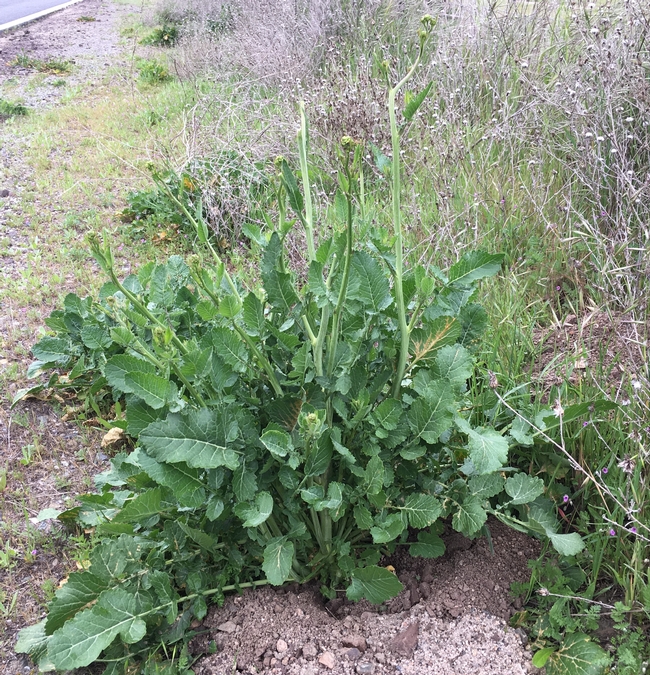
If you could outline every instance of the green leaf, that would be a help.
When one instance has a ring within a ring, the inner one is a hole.
[[[262,568],[265,573],[267,578],[272,585],[281,585],[290,577],[294,553],[294,544],[285,537],[279,537],[269,541],[264,551],[264,557]]]
[[[586,635],[581,633],[575,633],[567,636],[564,642],[559,649],[550,655],[546,663],[546,675],[601,675],[609,663],[609,658],[606,652]]]
[[[128,403],[126,410],[127,432],[132,437],[137,438],[143,430],[147,428],[151,423],[166,417],[168,411],[164,408],[155,411],[149,406],[142,401],[138,400],[134,400]]]
[[[435,558],[442,556],[446,548],[444,542],[437,534],[424,531],[418,532],[418,542],[410,545],[409,550],[410,555],[414,557]]]
[[[101,579],[89,571],[71,574],[64,585],[56,591],[55,597],[49,605],[48,614],[45,625],[45,632],[50,635],[89,603],[94,602],[103,591],[110,587],[112,581],[108,579]]]
[[[254,336],[263,336],[265,333],[265,321],[263,307],[261,302],[257,296],[251,291],[245,298],[243,302],[243,321],[248,334]]]
[[[104,350],[111,346],[112,340],[107,330],[106,329],[96,325],[87,325],[82,328],[80,335],[81,339],[85,346],[92,350],[100,349]]]
[[[454,385],[460,385],[465,383],[473,373],[474,365],[472,355],[462,346],[457,344],[453,345],[443,346],[437,353],[433,373],[434,377],[439,378],[446,378]]]
[[[291,169],[285,160],[282,160],[281,165],[282,182],[285,188],[290,205],[296,214],[301,218],[304,206],[303,197],[298,187],[297,181]]]
[[[304,473],[305,477],[316,476],[323,474],[328,469],[333,453],[333,445],[328,433],[324,433],[318,440],[315,447],[311,448],[306,458],[304,468]]]
[[[571,556],[575,555],[585,548],[585,543],[579,534],[575,532],[567,534],[558,534],[550,532],[549,531],[548,536],[553,546],[559,554],[566,556]]]
[[[237,316],[241,310],[242,304],[236,296],[232,295],[225,295],[219,303],[219,314],[227,318],[231,319]]]
[[[402,411],[402,406],[400,402],[395,399],[390,398],[385,400],[377,406],[373,414],[374,420],[383,428],[390,431],[395,430],[398,426]]]
[[[352,256],[350,272],[350,279],[348,289],[348,297],[352,300],[358,300],[363,304],[366,312],[376,314],[387,308],[392,301],[388,280],[377,262],[368,253],[356,251]]]
[[[454,414],[449,410],[455,401],[454,396],[447,385],[443,382],[436,381],[427,386],[426,396],[422,396],[413,403],[407,414],[407,420],[413,432],[427,443],[436,443],[442,433],[451,427]]]
[[[433,85],[433,81],[431,81],[423,90],[409,100],[403,111],[403,116],[407,121],[411,121],[419,108],[428,95]]]
[[[235,513],[239,518],[243,520],[243,527],[257,527],[266,521],[272,513],[273,507],[273,499],[270,493],[266,492],[259,492],[255,498],[255,503],[251,505],[245,502],[241,502],[235,506]]]
[[[433,495],[423,494],[411,494],[406,498],[404,506],[399,508],[408,516],[409,525],[417,529],[422,529],[431,525],[439,518],[442,512],[442,508],[439,502]]]
[[[458,319],[461,321],[462,331],[459,341],[464,345],[470,345],[480,338],[485,332],[488,322],[488,316],[486,310],[480,305],[475,303],[471,303],[461,308]]]
[[[60,338],[48,337],[44,337],[32,348],[32,352],[36,359],[45,363],[55,363],[59,365],[66,365],[71,357],[70,344],[67,340]]]
[[[532,664],[537,668],[543,668],[546,664],[550,655],[556,651],[556,647],[547,647],[540,650],[535,653],[532,659]]]
[[[511,504],[525,504],[533,501],[544,492],[544,484],[543,480],[537,477],[530,476],[521,472],[507,478],[505,482],[505,491],[511,498]]]
[[[261,441],[268,450],[277,458],[284,458],[289,452],[293,451],[294,447],[290,436],[286,431],[275,429],[267,429],[260,438]]]
[[[125,387],[124,391],[136,394],[145,401],[145,403],[155,410],[163,407],[170,398],[171,392],[171,384],[167,379],[160,376],[149,373],[137,372],[125,373],[124,379]]]
[[[448,275],[450,283],[466,285],[471,284],[480,279],[494,275],[500,270],[504,255],[502,254],[490,254],[478,251],[473,251],[466,254],[455,264],[450,269]]]
[[[161,488],[155,488],[150,490],[143,492],[126,504],[126,506],[114,517],[112,522],[141,522],[151,517],[160,513],[160,508],[162,497],[162,492]]]
[[[384,475],[385,473],[383,461],[377,456],[373,456],[368,462],[365,470],[365,474],[363,484],[363,489],[366,495],[377,495],[382,489],[384,482]]]
[[[137,372],[155,374],[156,370],[154,366],[148,362],[130,355],[124,354],[118,354],[109,359],[104,367],[104,375],[109,385],[113,388],[117,389],[122,392],[130,391],[125,382],[125,375]]]
[[[478,474],[484,474],[491,473],[498,470],[506,464],[508,456],[508,441],[495,430],[490,428],[469,429],[469,437],[467,447],[474,468]]]
[[[29,654],[32,658],[34,662],[40,665],[41,657],[47,648],[49,637],[46,633],[45,628],[46,620],[44,619],[38,623],[21,629],[18,635],[18,639],[14,648],[14,652]]]
[[[365,530],[369,530],[373,525],[373,520],[372,515],[369,509],[362,505],[357,504],[354,508],[353,513],[355,521],[359,529]]]
[[[240,465],[233,471],[232,482],[232,487],[236,497],[239,501],[243,502],[251,500],[255,495],[257,491],[257,481],[255,473],[246,469],[246,462],[242,461]]]
[[[457,505],[457,509],[452,518],[452,525],[455,530],[467,536],[471,536],[480,530],[487,520],[487,512],[483,509],[479,500],[474,496],[470,496],[465,498],[463,502]]]
[[[279,309],[286,313],[288,313],[294,305],[298,303],[299,298],[295,290],[289,273],[273,270],[264,278],[264,287],[267,293],[269,303],[275,308]]]
[[[246,369],[248,360],[248,353],[245,345],[240,336],[228,328],[224,327],[218,327],[213,329],[211,335],[214,348],[219,357],[227,364],[231,366],[238,372],[242,372]]]
[[[361,568],[357,568],[352,571],[352,581],[350,586],[346,590],[347,598],[353,601],[357,601],[363,598],[374,604],[379,604],[397,595],[403,590],[403,586],[399,580],[393,573],[386,569],[375,566],[369,566]]]
[[[468,482],[472,494],[481,499],[488,499],[502,492],[505,482],[503,476],[498,473],[492,473],[494,474],[475,475],[470,478]]]
[[[170,414],[165,420],[152,423],[140,435],[140,441],[150,455],[159,461],[170,462],[186,462],[190,467],[201,468],[216,468],[222,465],[235,470],[239,465],[239,454],[228,446],[230,438],[237,430],[237,424],[226,412],[209,409],[196,410],[182,414]]]
[[[400,535],[404,531],[406,524],[400,513],[393,513],[388,516],[370,529],[371,534],[373,539],[373,543],[377,544],[386,543],[392,541]]]
[[[65,670],[83,667],[95,661],[103,650],[111,644],[118,633],[127,644],[135,644],[146,634],[146,625],[141,617],[150,613],[145,611],[139,617],[136,613],[136,599],[124,589],[118,587],[104,592],[93,607],[79,613],[53,634],[48,643],[48,656],[57,669]]]
[[[199,470],[189,467],[184,461],[173,464],[161,463],[152,458],[138,447],[131,456],[152,479],[161,485],[171,489],[181,505],[190,508],[197,508],[205,503],[205,488],[199,477]]]

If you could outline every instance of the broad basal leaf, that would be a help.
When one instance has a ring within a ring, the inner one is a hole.
[[[156,370],[153,365],[139,358],[126,354],[118,354],[109,359],[104,368],[104,375],[107,381],[110,386],[117,389],[121,392],[130,392],[126,385],[125,378],[126,374],[143,373],[155,374]]]
[[[134,451],[134,459],[151,478],[161,485],[171,489],[181,505],[195,509],[205,503],[205,488],[199,477],[199,470],[189,467],[184,461],[173,464],[167,463],[161,463],[152,458],[139,448]]]
[[[237,422],[226,412],[213,409],[203,409],[182,414],[171,414],[164,420],[151,423],[140,435],[140,441],[148,453],[159,461],[172,462],[186,462],[190,467],[203,468],[216,468],[222,465],[234,470],[239,464],[239,454],[228,446],[237,435]]]
[[[267,578],[272,585],[282,585],[290,576],[294,553],[294,544],[285,537],[278,537],[269,542],[264,551],[264,557],[262,568],[265,573]]]
[[[606,652],[586,635],[581,633],[575,633],[567,636],[562,646],[549,657],[546,663],[546,675],[601,675],[609,662],[609,658]]]
[[[481,499],[488,499],[500,493],[504,487],[505,481],[502,475],[498,473],[492,473],[494,474],[475,475],[470,478],[468,482],[472,494]]]
[[[289,452],[293,451],[294,447],[290,435],[285,431],[274,428],[269,429],[267,428],[260,438],[265,447],[277,458],[285,457]]]
[[[437,353],[433,369],[433,373],[436,378],[446,378],[455,386],[464,384],[472,374],[474,365],[472,355],[462,346],[457,344],[442,347]]]
[[[511,504],[525,504],[533,501],[544,492],[544,483],[542,479],[520,472],[508,478],[505,482],[505,491],[512,498]]]
[[[233,471],[232,482],[233,491],[238,500],[243,502],[251,500],[255,495],[257,491],[257,480],[256,475],[252,470],[247,469],[246,462],[242,461],[240,465]]]
[[[79,613],[53,634],[48,643],[48,657],[57,669],[65,670],[83,667],[95,661],[102,651],[111,644],[118,633],[126,643],[131,644],[139,641],[146,634],[146,625],[143,619],[149,612],[144,612],[142,616],[136,615],[136,601],[125,589],[117,587],[104,592],[93,607]]]
[[[374,544],[386,543],[394,540],[403,532],[406,527],[405,521],[400,513],[393,513],[375,524],[370,530]]]
[[[363,483],[365,493],[369,495],[375,495],[379,493],[383,487],[384,477],[384,466],[382,460],[377,456],[373,456],[368,462],[365,471],[365,475]]]
[[[160,376],[151,373],[135,372],[131,372],[124,375],[125,392],[135,394],[144,400],[152,409],[161,409],[170,399],[172,389],[170,381]]]
[[[63,365],[67,364],[71,357],[70,350],[70,345],[68,341],[64,339],[51,337],[44,337],[31,349],[36,359],[45,363],[55,363],[59,365]]]
[[[243,301],[243,321],[248,334],[254,336],[264,336],[265,332],[265,322],[263,306],[258,297],[251,291]]]
[[[50,635],[83,608],[90,603],[94,602],[103,591],[109,588],[112,584],[111,580],[100,578],[90,572],[73,573],[69,577],[67,583],[57,590],[55,597],[50,604],[45,626],[46,633]]]
[[[375,566],[367,566],[369,567],[358,568],[352,571],[352,581],[350,586],[346,590],[346,594],[349,600],[356,601],[365,598],[370,602],[374,604],[379,604],[397,595],[403,590],[403,586],[397,577],[387,569]]]
[[[160,487],[145,491],[126,504],[122,510],[114,517],[112,522],[142,522],[160,513],[160,506],[162,498],[162,491]]]
[[[579,534],[575,532],[572,533],[564,534],[548,533],[549,538],[556,551],[562,555],[569,556],[575,555],[585,548],[585,543]]]
[[[390,431],[394,430],[397,428],[402,412],[402,406],[400,402],[395,399],[389,398],[378,405],[373,414],[374,421],[383,428]]]
[[[408,517],[409,525],[417,529],[422,529],[431,525],[439,518],[442,512],[442,508],[439,502],[433,495],[423,494],[412,494],[407,497],[404,506],[400,508]]]

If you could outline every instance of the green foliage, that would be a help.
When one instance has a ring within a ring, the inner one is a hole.
[[[167,68],[161,63],[154,59],[142,59],[136,64],[139,72],[139,79],[146,84],[155,85],[164,83],[170,80],[171,76]]]
[[[209,598],[220,602],[227,591],[265,584],[317,580],[328,598],[344,590],[349,598],[382,603],[403,589],[397,577],[379,565],[382,556],[406,545],[414,555],[434,557],[445,551],[437,528],[443,517],[467,537],[480,533],[490,513],[519,527],[557,538],[552,508],[539,494],[539,483],[509,466],[509,453],[518,443],[506,424],[495,424],[467,386],[474,369],[473,345],[478,336],[476,301],[478,281],[498,272],[501,255],[466,253],[445,275],[435,268],[403,272],[399,217],[393,249],[371,231],[361,246],[354,246],[354,230],[363,207],[360,180],[361,148],[350,138],[342,140],[339,180],[345,224],[323,232],[318,250],[314,247],[312,207],[307,172],[302,171],[301,187],[287,163],[280,159],[275,185],[279,221],[271,233],[256,236],[263,249],[259,287],[251,289],[232,277],[211,244],[201,213],[189,214],[200,240],[214,254],[214,265],[173,257],[163,264],[150,263],[122,281],[117,277],[110,246],[91,236],[91,252],[109,279],[96,300],[69,295],[47,323],[54,333],[36,344],[31,374],[53,368],[52,385],[110,395],[126,416],[114,421],[133,438],[135,450],[113,457],[110,469],[96,477],[98,493],[80,497],[80,505],[57,516],[95,529],[101,541],[91,553],[89,569],[73,574],[57,592],[44,621],[21,632],[17,650],[31,654],[41,668],[70,669],[87,665],[101,657],[110,662],[107,674],[141,666],[160,645],[186,641],[192,621],[205,617]],[[286,236],[297,221],[304,226],[307,243],[307,275],[299,280],[287,264]],[[307,167],[307,121],[303,113],[299,142],[302,168]],[[392,170],[399,190],[399,152],[394,153]]]
[[[178,26],[171,24],[167,24],[155,28],[146,36],[141,40],[141,44],[159,47],[170,47],[175,45],[179,38],[179,31]]]
[[[28,114],[28,109],[25,105],[18,103],[8,101],[4,99],[0,98],[0,120],[18,116],[24,116]]]

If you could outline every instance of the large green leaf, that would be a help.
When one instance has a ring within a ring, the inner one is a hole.
[[[265,573],[267,578],[272,585],[282,585],[290,576],[294,553],[294,544],[285,537],[279,537],[269,541],[264,551],[264,557],[262,568]]]
[[[171,414],[164,420],[151,423],[140,435],[140,441],[150,455],[159,461],[172,462],[186,462],[190,467],[201,468],[216,468],[222,465],[234,470],[239,464],[239,454],[229,447],[229,443],[237,433],[237,423],[225,412],[212,409],[202,409],[197,411],[190,411],[184,414]]]
[[[112,340],[107,329],[97,325],[90,324],[83,327],[80,333],[80,337],[85,346],[93,350],[102,349],[106,349],[111,346]]]
[[[558,553],[565,556],[571,556],[576,555],[585,548],[585,544],[579,533],[573,532],[566,534],[548,533],[551,543]]]
[[[238,372],[243,372],[246,368],[248,360],[248,353],[245,344],[238,334],[226,327],[213,328],[211,335],[214,348],[219,357],[227,364],[231,366]]]
[[[507,461],[509,448],[507,440],[495,430],[490,428],[469,429],[467,447],[474,468],[478,474],[484,474],[491,473],[498,470],[505,465]]]
[[[124,391],[135,394],[141,398],[153,409],[160,409],[167,403],[170,398],[172,389],[171,384],[167,379],[157,375],[149,373],[137,372],[132,372],[124,374],[124,379],[125,387]]]
[[[137,372],[155,374],[156,370],[153,365],[139,358],[125,354],[118,354],[109,359],[104,368],[104,375],[107,381],[110,386],[117,389],[122,392],[129,392],[125,380],[125,375]]]
[[[375,495],[379,493],[383,487],[385,471],[383,461],[377,456],[373,456],[368,462],[365,470],[365,474],[363,483],[364,493],[371,495]]]
[[[328,433],[324,433],[319,439],[315,446],[311,448],[306,458],[304,468],[304,477],[317,476],[325,472],[329,466],[333,452],[333,444]]]
[[[146,633],[146,625],[143,619],[150,611],[144,611],[140,616],[136,612],[136,600],[126,589],[118,587],[102,593],[97,603],[91,608],[79,613],[53,634],[48,643],[48,656],[57,669],[65,670],[83,667],[95,661],[102,651],[111,644],[118,633],[127,644],[137,643]]]
[[[96,600],[103,591],[109,588],[111,584],[110,580],[100,578],[89,571],[71,574],[65,584],[56,591],[55,597],[49,605],[45,629],[46,633],[50,635],[83,608]]]
[[[378,405],[373,414],[374,421],[383,428],[387,430],[392,431],[397,428],[402,412],[402,406],[400,402],[395,399],[390,398],[384,400]]]
[[[502,475],[498,473],[493,474],[475,475],[470,478],[469,485],[472,494],[481,499],[488,499],[500,493],[504,487],[505,481]]]
[[[587,635],[580,633],[568,635],[561,647],[550,656],[546,663],[546,675],[601,675],[609,663],[609,658],[607,652],[591,640]]]
[[[127,503],[125,507],[114,517],[112,522],[141,522],[155,515],[159,515],[162,496],[162,492],[161,488],[155,488],[143,492]]]
[[[472,374],[474,365],[472,355],[462,346],[457,344],[453,345],[444,346],[437,352],[435,363],[433,369],[433,373],[436,378],[446,378],[454,385],[460,385],[465,383]]]
[[[409,525],[417,529],[422,529],[431,525],[439,518],[442,512],[442,508],[439,502],[433,495],[423,494],[411,494],[406,498],[404,506],[400,508],[408,517]]]
[[[407,419],[412,431],[428,443],[436,443],[442,433],[451,427],[453,416],[450,408],[454,403],[454,396],[448,385],[443,382],[438,381],[432,383],[427,387],[426,396],[419,397],[408,410]]]
[[[544,483],[542,479],[520,472],[508,478],[505,482],[505,491],[512,498],[511,504],[525,504],[533,501],[544,492]]]
[[[232,482],[232,487],[236,497],[239,501],[243,502],[251,500],[255,495],[257,491],[257,478],[255,473],[246,467],[246,462],[242,461],[240,465],[233,471]]]
[[[397,577],[387,569],[375,566],[366,566],[368,567],[358,568],[352,571],[352,580],[350,585],[346,590],[347,598],[353,601],[357,601],[363,598],[374,604],[379,604],[397,595],[403,590],[403,586]]]
[[[154,459],[138,448],[133,453],[133,458],[152,479],[161,485],[171,489],[181,505],[192,508],[197,508],[204,504],[206,495],[204,486],[199,477],[200,473],[197,469],[189,467],[186,463],[180,462],[173,464],[161,463]]]
[[[70,344],[67,340],[60,338],[48,337],[44,337],[32,348],[32,352],[37,359],[45,363],[55,363],[59,365],[63,365],[67,364],[71,357],[70,348]]]
[[[243,302],[243,321],[248,334],[254,336],[263,336],[265,333],[265,322],[263,306],[258,297],[251,291],[245,298]]]
[[[377,262],[367,253],[358,251],[353,254],[351,262],[350,277],[348,292],[348,297],[353,300],[357,300],[362,303],[366,312],[376,314],[387,308],[392,302],[388,280]]]
[[[375,524],[370,530],[373,539],[373,543],[377,544],[386,543],[394,540],[403,532],[406,527],[405,521],[400,513],[393,513]]]
[[[300,300],[294,287],[289,273],[274,270],[264,277],[264,286],[267,293],[269,303],[275,308],[281,309],[285,312],[289,312],[294,305]]]
[[[34,662],[39,665],[40,672],[47,672],[54,669],[53,663],[44,663],[49,660],[44,655],[47,649],[47,645],[49,641],[49,637],[46,633],[45,628],[46,620],[44,619],[38,623],[21,629],[18,635],[18,639],[14,648],[17,653],[22,653],[29,654]]]
[[[499,271],[504,257],[503,254],[490,254],[478,251],[474,251],[465,254],[459,261],[450,268],[448,275],[450,283],[468,285],[480,279],[494,275]]]

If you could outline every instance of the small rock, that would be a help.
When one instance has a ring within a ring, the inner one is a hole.
[[[342,638],[341,642],[343,646],[355,648],[364,653],[367,649],[367,643],[364,637],[358,635],[352,634]]]
[[[279,639],[276,644],[276,648],[277,652],[282,653],[286,652],[288,649],[288,645],[286,641],[282,639]]]
[[[422,598],[428,599],[430,595],[431,592],[429,584],[425,582],[421,582],[419,585],[418,589]]]
[[[9,190],[7,189],[4,189],[0,190],[0,198],[5,198],[9,196],[10,194]]]
[[[414,584],[410,588],[410,597],[409,597],[411,605],[415,605],[419,603],[420,599],[420,595],[418,586]]]
[[[419,621],[415,621],[402,631],[392,638],[389,644],[390,650],[408,657],[411,657],[418,644]]]
[[[219,625],[216,630],[230,634],[234,633],[237,629],[237,625],[232,621],[228,621]]]
[[[385,663],[386,659],[386,655],[382,652],[377,652],[375,655],[375,659],[381,664]]]
[[[309,658],[313,658],[317,656],[317,649],[315,645],[311,643],[308,643],[302,646],[302,656]]]
[[[360,650],[354,647],[349,649],[345,652],[345,656],[348,660],[353,661],[357,661],[361,656],[361,652]]]
[[[375,665],[369,662],[365,662],[357,665],[356,670],[357,675],[372,675],[375,669]]]
[[[336,659],[334,655],[330,652],[324,652],[319,656],[318,661],[328,669],[333,669],[336,665]]]

